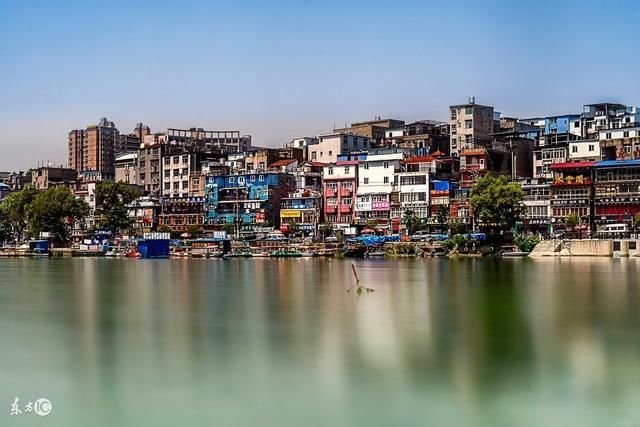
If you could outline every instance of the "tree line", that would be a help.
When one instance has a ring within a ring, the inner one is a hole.
[[[14,240],[19,243],[25,238],[38,238],[42,232],[47,232],[54,241],[61,243],[67,243],[75,226],[88,232],[93,230],[86,230],[86,219],[92,213],[89,204],[85,201],[75,196],[67,187],[59,186],[53,187],[43,190],[38,190],[31,186],[26,187],[5,197],[0,204],[0,241]],[[123,183],[109,182],[101,182],[96,184],[95,193],[95,207],[93,214],[95,219],[96,227],[113,235],[128,229],[131,225],[127,207],[141,195],[135,187]]]

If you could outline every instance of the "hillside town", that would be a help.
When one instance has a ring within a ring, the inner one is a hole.
[[[480,231],[468,198],[475,182],[484,175],[505,176],[523,189],[523,215],[514,223],[513,232],[549,237],[569,229],[587,238],[609,224],[623,224],[625,232],[633,229],[640,206],[640,109],[616,103],[585,104],[580,112],[556,116],[517,118],[506,116],[470,97],[466,103],[449,106],[448,122],[428,119],[408,123],[400,119],[377,117],[318,135],[297,137],[277,148],[262,147],[238,130],[170,129],[155,132],[141,122],[128,134],[104,117],[96,124],[69,131],[67,145],[68,165],[41,164],[26,172],[0,172],[0,197],[4,198],[29,186],[39,191],[63,186],[89,206],[81,226],[74,226],[69,241],[82,241],[90,233],[100,232],[104,216],[96,212],[96,186],[104,182],[119,182],[137,191],[135,198],[126,205],[130,225],[119,234],[141,235],[161,231],[176,237],[218,235],[222,232],[238,240],[276,232],[310,238],[358,236],[366,229],[377,235],[406,235],[421,230],[445,233],[450,222],[455,222],[462,233]],[[408,226],[409,218],[419,226]]]

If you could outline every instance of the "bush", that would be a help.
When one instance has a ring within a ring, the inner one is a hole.
[[[537,235],[529,235],[519,234],[514,237],[514,242],[521,252],[531,252],[535,247],[539,243],[540,239]]]
[[[449,252],[456,250],[458,252],[463,254],[467,254],[476,253],[480,245],[480,241],[475,239],[470,236],[465,236],[458,234],[443,242],[444,246],[446,247]]]

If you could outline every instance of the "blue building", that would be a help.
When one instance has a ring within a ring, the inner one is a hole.
[[[234,224],[238,231],[253,232],[256,227],[270,226],[279,227],[280,223],[280,217],[281,199],[291,192],[295,190],[295,176],[283,173],[264,172],[232,175],[209,175],[205,177],[205,221],[207,225],[212,226],[227,224]]]
[[[573,123],[580,120],[580,115],[576,114],[571,114],[567,115],[546,117],[545,122],[544,135],[563,134],[579,132],[580,130],[579,128],[573,132],[571,127]]]

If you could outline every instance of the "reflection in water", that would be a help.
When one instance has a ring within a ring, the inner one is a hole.
[[[313,259],[284,260],[157,260],[56,259],[0,261],[0,292],[0,398],[7,406],[16,395],[25,401],[47,396],[55,404],[47,425],[266,425],[488,425],[639,425],[640,353],[637,260],[618,259],[466,260],[372,260],[355,262],[363,284],[377,289],[373,294],[358,296],[345,292],[353,283],[349,261]],[[11,418],[14,425],[33,425],[33,417]]]

